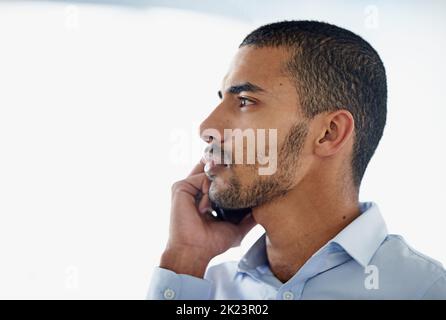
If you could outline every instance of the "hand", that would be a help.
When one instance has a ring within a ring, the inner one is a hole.
[[[199,162],[186,179],[176,182],[172,187],[170,230],[168,243],[161,259],[160,267],[172,270],[177,273],[189,274],[202,278],[210,259],[228,250],[229,248],[239,246],[244,236],[257,224],[250,213],[237,225],[223,221],[219,221],[212,217],[209,212],[211,206],[208,194],[210,182],[204,172],[204,163]],[[197,204],[197,199],[201,194],[201,198]]]

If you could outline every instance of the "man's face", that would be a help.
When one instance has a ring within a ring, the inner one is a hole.
[[[200,130],[203,139],[209,143],[209,147],[221,147],[221,152],[229,155],[232,164],[228,166],[222,165],[214,165],[209,160],[206,169],[207,175],[212,180],[209,193],[210,199],[222,208],[234,208],[256,207],[284,194],[295,186],[302,175],[305,159],[304,143],[308,129],[307,121],[303,118],[295,87],[291,80],[283,71],[283,66],[288,58],[287,50],[280,48],[264,48],[242,47],[235,56],[223,81],[221,91],[221,102],[201,125]],[[237,147],[235,137],[228,129],[241,129],[255,132],[255,141],[249,140],[246,135],[243,140],[243,163],[236,162],[234,153]],[[270,157],[270,161],[277,161],[276,167],[272,174],[260,174],[259,168],[267,166],[260,149],[265,150],[265,155]],[[255,149],[255,163],[247,163],[247,154],[250,147]],[[260,129],[266,129],[264,133],[265,147],[260,147],[257,135],[263,133]],[[270,129],[277,129],[277,139],[269,135]],[[214,155],[220,152],[215,148]],[[218,134],[207,134],[212,131]],[[232,143],[232,153],[229,147]]]

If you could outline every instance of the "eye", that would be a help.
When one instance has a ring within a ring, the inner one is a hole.
[[[240,107],[244,107],[255,104],[256,103],[252,100],[248,98],[244,97],[238,97],[238,98],[240,101]]]

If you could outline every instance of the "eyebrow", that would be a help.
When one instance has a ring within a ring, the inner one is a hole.
[[[230,87],[226,90],[226,93],[235,94],[237,94],[241,92],[265,92],[266,90],[256,85],[249,82],[245,82],[240,84],[234,85]],[[218,96],[219,96],[221,100],[223,96],[221,90],[218,91]]]

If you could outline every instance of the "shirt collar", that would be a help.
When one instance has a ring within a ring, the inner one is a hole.
[[[243,271],[247,271],[263,265],[268,264],[266,252],[266,233],[263,234],[251,247],[241,259],[238,265],[239,269]]]
[[[359,205],[361,214],[325,245],[316,252],[313,256],[317,255],[321,251],[326,247],[333,243],[337,244],[344,250],[357,262],[363,267],[367,266],[376,251],[387,236],[387,228],[376,203],[372,202],[359,202]],[[247,272],[260,266],[268,264],[266,253],[266,233],[264,233],[251,247],[242,258],[238,265],[239,271],[243,271]]]
[[[362,266],[366,267],[375,253],[387,236],[387,228],[377,204],[373,202],[365,202],[360,204],[359,202],[361,214],[330,241],[338,244],[354,259]]]

